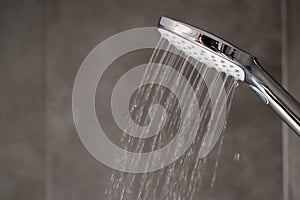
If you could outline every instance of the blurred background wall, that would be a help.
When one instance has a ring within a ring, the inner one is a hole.
[[[186,1],[178,0],[169,1],[147,0],[122,1],[118,0],[72,0],[40,0],[8,1],[0,1],[0,55],[0,88],[2,95],[0,99],[1,110],[0,115],[0,199],[14,200],[19,199],[45,199],[49,200],[78,199],[104,199],[104,192],[113,170],[96,161],[87,151],[79,139],[74,126],[71,108],[72,87],[76,73],[82,61],[92,48],[108,37],[128,29],[147,26],[156,26],[159,16],[165,15],[203,28],[218,35],[258,57],[262,64],[278,81],[282,79],[295,96],[300,99],[298,56],[299,50],[298,1],[294,0],[190,0]],[[237,91],[233,102],[217,173],[217,181],[213,199],[277,199],[294,200],[300,198],[300,177],[297,171],[300,161],[298,154],[300,150],[299,139],[283,127],[278,117],[262,103],[248,87],[241,83]],[[241,155],[240,159],[237,163],[233,157],[237,152]]]

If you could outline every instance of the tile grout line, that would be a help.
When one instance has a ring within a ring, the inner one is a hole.
[[[281,80],[282,84],[285,89],[288,89],[288,46],[287,41],[288,43],[287,32],[287,6],[288,0],[281,0],[281,76]],[[282,122],[282,169],[283,167],[282,174],[282,178],[283,182],[282,184],[283,196],[283,200],[289,200],[289,134],[288,136],[289,132],[287,125]]]
[[[43,64],[44,70],[44,131],[45,137],[44,141],[45,145],[45,192],[45,200],[50,200],[50,191],[51,187],[50,174],[50,162],[49,149],[48,138],[47,114],[48,100],[47,96],[48,92],[48,78],[47,73],[48,69],[47,54],[47,24],[48,26],[47,19],[47,0],[43,0],[43,22],[44,22],[42,27],[43,31],[43,60],[44,66]]]

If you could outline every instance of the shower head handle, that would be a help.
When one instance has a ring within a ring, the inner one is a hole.
[[[253,57],[253,63],[246,67],[245,74],[245,81],[250,87],[259,97],[262,101],[270,107],[275,113],[279,115],[282,120],[299,136],[300,136],[300,103],[291,95],[274,79],[262,68],[255,57]]]

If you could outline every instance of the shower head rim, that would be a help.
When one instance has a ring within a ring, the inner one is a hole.
[[[168,31],[195,44],[200,46],[213,53],[216,54],[224,59],[233,63],[241,68],[246,74],[247,70],[246,67],[252,64],[254,57],[248,53],[238,48],[226,41],[217,36],[210,33],[206,31],[191,25],[178,21],[162,16],[158,23],[158,28]]]

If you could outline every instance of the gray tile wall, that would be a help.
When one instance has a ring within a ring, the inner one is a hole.
[[[280,0],[255,1],[243,0],[238,1],[230,0],[150,1],[94,1],[90,0],[84,1],[75,0],[71,1],[53,0],[55,1],[25,1],[21,3],[16,1],[0,2],[1,44],[1,83],[0,87],[4,96],[0,101],[1,109],[0,160],[0,199],[45,199],[49,200],[72,199],[103,199],[105,188],[113,171],[95,160],[86,150],[77,136],[73,121],[71,107],[71,98],[73,82],[80,64],[90,50],[101,41],[114,34],[131,28],[156,25],[159,15],[164,15],[194,24],[218,35],[257,56],[263,65],[276,79],[280,80],[281,67]],[[282,151],[281,122],[244,84],[240,84],[233,103],[220,160],[216,189],[212,199],[282,199]],[[291,196],[297,200],[297,174],[296,170],[299,163],[297,155],[297,140],[292,137],[290,153]],[[290,21],[289,52],[297,52],[297,46],[292,37],[296,40],[297,12],[293,11]],[[296,91],[297,87],[296,68],[297,54],[290,54],[291,89]],[[234,161],[234,153],[238,153],[242,156],[239,162]],[[290,11],[295,9],[296,0],[289,4]],[[123,73],[120,69],[117,73]]]
[[[44,53],[43,42],[43,9],[42,2],[36,0],[30,1],[12,1],[0,1],[0,67],[0,89],[1,93],[0,104],[0,188],[0,199],[6,200],[17,199],[43,199],[45,195],[45,189],[44,185],[45,179],[45,133],[44,129],[45,105],[45,77],[44,73],[45,67],[43,61]]]

